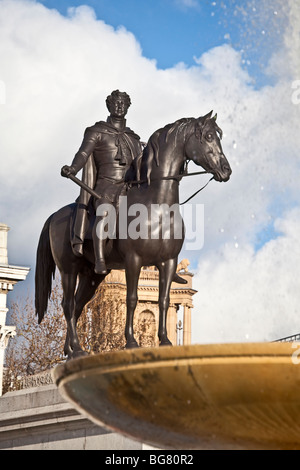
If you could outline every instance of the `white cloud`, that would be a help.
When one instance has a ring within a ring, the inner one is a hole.
[[[199,271],[195,278],[195,283],[199,289],[199,295],[195,303],[193,322],[193,335],[195,341],[204,343],[273,341],[282,337],[300,332],[299,325],[300,309],[299,305],[300,251],[299,237],[300,229],[300,208],[289,211],[282,219],[276,219],[275,225],[279,233],[278,238],[272,240],[265,244],[259,251],[255,252],[251,245],[246,245],[236,248],[233,244],[224,246],[204,262],[199,264]]]
[[[197,297],[197,314],[202,323],[198,338],[205,339],[205,331],[212,331],[211,321],[218,325],[219,315],[208,302],[227,287],[230,293],[222,299],[226,316],[223,335],[233,339],[239,337],[233,321],[239,310],[232,312],[232,322],[228,313],[239,290],[249,297],[256,296],[258,273],[273,272],[279,279],[283,274],[283,251],[277,251],[273,257],[267,251],[281,246],[278,238],[256,253],[254,249],[265,229],[285,219],[284,239],[287,247],[292,240],[288,228],[294,219],[286,212],[291,206],[300,207],[299,180],[299,155],[300,138],[298,130],[300,106],[293,105],[291,99],[291,83],[300,77],[279,73],[277,84],[255,91],[247,73],[242,69],[240,54],[227,45],[212,49],[196,60],[195,66],[188,68],[181,64],[166,70],[157,69],[156,63],[143,57],[141,47],[133,35],[124,28],[116,29],[95,18],[94,11],[87,7],[73,8],[66,18],[36,2],[21,0],[0,0],[0,81],[5,87],[5,104],[0,104],[0,124],[1,184],[0,220],[12,227],[9,235],[10,263],[29,265],[34,269],[36,245],[43,223],[52,212],[76,199],[79,190],[70,182],[60,177],[60,168],[71,161],[80,144],[85,127],[107,116],[105,98],[115,88],[129,92],[133,103],[128,115],[128,125],[145,140],[158,128],[181,117],[204,115],[212,109],[219,114],[218,122],[225,132],[223,147],[233,169],[232,179],[226,184],[210,183],[206,191],[200,194],[194,202],[205,203],[205,246],[200,253],[184,253],[199,270],[194,287],[200,291]],[[246,311],[250,319],[257,319],[258,305],[274,306],[267,292],[272,288],[271,277],[266,277],[264,303],[263,290],[255,304],[256,312]],[[194,178],[181,183],[181,201],[197,189],[205,180]],[[248,267],[256,268],[249,271],[247,290],[234,280],[245,279]],[[273,319],[274,325],[283,325],[277,309]],[[295,54],[291,53],[291,69],[295,71]],[[293,302],[299,301],[299,294],[293,290]],[[272,70],[276,69],[276,54],[272,59]],[[231,284],[226,277],[226,272],[232,273]],[[289,324],[292,334],[298,326]]]

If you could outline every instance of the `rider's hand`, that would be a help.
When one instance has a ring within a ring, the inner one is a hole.
[[[62,167],[61,172],[61,176],[68,178],[71,175],[75,175],[76,173],[75,168],[71,166],[66,165]]]

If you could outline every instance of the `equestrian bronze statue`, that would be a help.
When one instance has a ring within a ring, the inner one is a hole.
[[[137,302],[137,290],[140,271],[143,266],[156,266],[159,271],[159,321],[158,334],[160,345],[171,345],[167,335],[166,322],[172,280],[181,281],[176,276],[178,257],[184,241],[184,226],[179,209],[179,184],[182,178],[187,175],[187,162],[191,161],[200,166],[218,182],[229,181],[231,168],[223,152],[220,140],[222,132],[211,112],[204,117],[181,119],[158,130],[151,136],[146,146],[142,145],[138,136],[126,126],[125,116],[130,102],[129,96],[116,90],[108,99],[107,103],[110,115],[106,123],[100,122],[86,130],[83,142],[71,165],[62,168],[62,175],[72,179],[82,186],[81,194],[77,202],[64,207],[49,217],[44,226],[40,238],[37,253],[35,283],[36,292],[35,299],[36,311],[40,323],[46,313],[56,267],[60,270],[63,292],[63,309],[67,324],[67,335],[63,352],[70,359],[85,354],[79,343],[76,326],[84,307],[93,297],[97,288],[112,269],[125,269],[127,288],[127,313],[125,329],[126,348],[139,347],[134,337],[133,318]],[[82,182],[74,176],[82,167],[83,171]]]

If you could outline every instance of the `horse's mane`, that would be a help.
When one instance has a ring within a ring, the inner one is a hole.
[[[161,150],[161,147],[165,144],[175,147],[179,138],[184,138],[190,127],[194,128],[195,118],[182,118],[154,132],[150,138],[142,154],[135,163],[136,167],[136,176],[137,180],[141,180],[141,172],[145,173],[149,185],[150,182],[150,178],[154,163],[159,166]]]

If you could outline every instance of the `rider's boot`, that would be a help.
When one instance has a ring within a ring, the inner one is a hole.
[[[103,233],[105,224],[106,224],[105,217],[98,217],[96,221],[95,227],[93,233],[93,238],[95,258],[95,266],[94,270],[96,274],[100,274],[103,275],[107,274],[107,270],[105,260],[105,250],[106,238]]]
[[[106,266],[105,261],[104,259],[96,259],[94,271],[96,274],[105,275],[107,274],[107,270]]]
[[[83,256],[83,245],[88,226],[88,217],[87,206],[81,203],[77,203],[74,215],[75,219],[72,232],[72,238],[71,242],[72,248],[74,254],[79,257]]]

